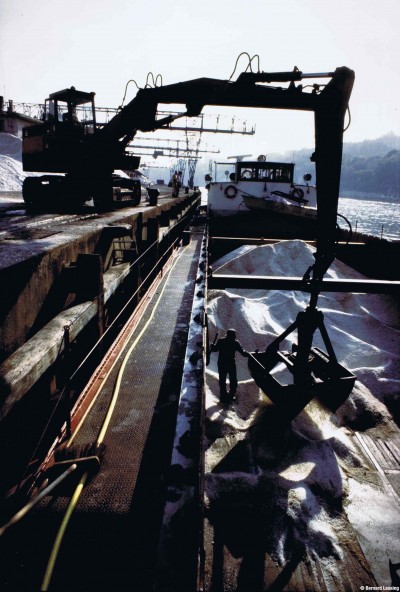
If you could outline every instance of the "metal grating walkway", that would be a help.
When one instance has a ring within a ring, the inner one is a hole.
[[[180,256],[179,261],[159,286],[137,328],[126,346],[126,352],[144,328],[144,332],[131,353],[123,375],[119,397],[105,439],[106,451],[100,472],[84,492],[80,506],[81,511],[101,511],[124,514],[129,510],[150,425],[157,405],[172,405],[178,400],[189,318],[193,296],[195,275],[197,268],[197,257],[201,242],[200,238],[193,240]],[[112,395],[119,365],[109,377],[101,399],[97,403],[77,441],[77,445],[84,445],[95,440],[105,405]],[[151,322],[145,327],[152,315]]]
[[[176,263],[163,279],[125,348],[126,352],[137,341],[127,362],[121,383],[121,389],[104,442],[106,447],[100,470],[84,489],[66,532],[49,590],[58,590],[123,592],[130,590],[150,591],[165,497],[165,474],[169,466],[187,337],[203,233],[193,233],[190,244],[182,250]],[[12,558],[0,577],[0,588],[6,590],[39,590],[53,540],[70,498],[48,498],[10,533],[7,543],[7,557],[11,551]],[[113,391],[120,363],[111,373],[73,445],[77,450],[95,441]]]

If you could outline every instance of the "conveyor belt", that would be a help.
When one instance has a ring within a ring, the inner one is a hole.
[[[198,233],[183,251],[170,273],[165,276],[126,347],[126,351],[135,344],[127,362],[116,406],[104,440],[106,447],[100,470],[85,488],[74,512],[61,548],[50,590],[106,590],[110,592],[128,590],[151,591],[151,570],[155,554],[164,498],[163,474],[170,457],[186,341],[202,235]],[[37,511],[17,527],[9,537],[10,544],[17,545],[16,554],[19,564],[9,566],[10,572],[4,576],[7,581],[2,583],[5,590],[38,590],[46,565],[49,549],[46,534],[56,530],[69,500],[65,496],[51,500],[47,499]],[[73,444],[77,450],[95,441],[112,393],[120,364],[116,364]]]

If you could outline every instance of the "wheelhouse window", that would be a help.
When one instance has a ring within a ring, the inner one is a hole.
[[[240,176],[240,180],[255,180],[256,178],[256,168],[247,166],[249,167],[243,168],[241,169]]]
[[[237,180],[250,181],[267,181],[291,183],[293,182],[294,168],[294,164],[290,163],[255,162],[241,162],[237,164]]]
[[[275,181],[290,182],[292,182],[293,178],[293,165],[283,164],[280,165],[275,168]]]
[[[269,166],[263,166],[258,169],[258,180],[267,181],[269,180],[273,180],[274,176],[274,171],[273,167]]]

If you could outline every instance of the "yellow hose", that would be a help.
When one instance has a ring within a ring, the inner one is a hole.
[[[52,577],[59,551],[67,526],[88,478],[88,472],[85,472],[81,478],[74,492],[60,526],[54,543],[52,549],[41,586],[41,592],[47,592]],[[150,315],[143,328],[128,350],[121,365],[117,378],[112,398],[108,410],[95,444],[100,445],[103,441],[107,431],[119,394],[123,373],[130,355],[147,329],[159,304],[167,284],[172,271],[176,265],[179,258],[177,256],[176,260],[169,270],[167,278]],[[80,424],[73,436],[74,437],[82,424]],[[187,245],[182,251],[180,255],[189,247]]]
[[[168,272],[168,276],[150,315],[144,326],[128,350],[120,367],[117,378],[112,399],[109,406],[108,411],[99,434],[97,440],[97,444],[101,444],[103,442],[116,402],[118,398],[123,374],[127,363],[132,352],[147,329],[152,319],[164,292],[170,276],[178,260],[178,257]],[[187,247],[184,248],[181,254],[187,249]]]
[[[76,506],[87,479],[88,477],[88,471],[82,475],[82,476],[69,503],[66,513],[65,513],[54,543],[51,552],[41,587],[41,592],[47,592],[54,569],[60,547],[71,516]]]

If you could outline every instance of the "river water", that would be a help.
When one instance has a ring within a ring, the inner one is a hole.
[[[382,237],[388,240],[400,240],[400,202],[382,198],[368,199],[340,197],[338,211],[350,221],[353,230],[375,236]],[[202,196],[201,204],[207,204],[207,190],[201,186]],[[339,218],[338,221],[341,228],[347,228],[346,223]]]
[[[395,200],[348,198],[340,197],[338,211],[349,220],[354,231],[366,233],[375,236],[383,237],[388,240],[400,240],[400,202]],[[347,226],[339,218],[339,225],[344,228]]]

